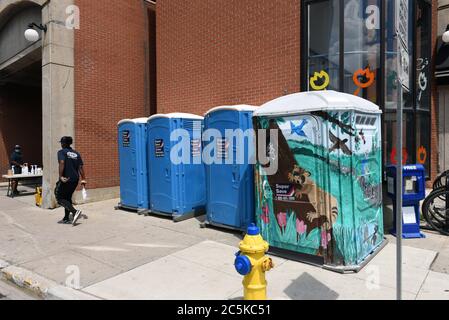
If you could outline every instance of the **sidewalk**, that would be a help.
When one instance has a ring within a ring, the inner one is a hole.
[[[80,206],[89,219],[81,220],[77,227],[56,224],[63,217],[63,210],[44,211],[34,206],[32,197],[6,198],[0,189],[0,272],[3,277],[20,285],[31,288],[47,298],[86,299],[241,299],[242,293],[241,276],[236,273],[233,267],[234,254],[241,239],[241,234],[208,228],[201,229],[197,218],[174,224],[170,219],[150,216],[146,217],[113,209],[119,200],[111,200]],[[360,273],[343,275],[300,263],[274,257],[275,268],[267,274],[269,299],[395,299],[395,239],[388,235],[389,243]],[[427,232],[428,239],[404,241],[404,299],[449,299],[449,281],[448,266],[449,238]],[[76,280],[79,273],[79,288]]]

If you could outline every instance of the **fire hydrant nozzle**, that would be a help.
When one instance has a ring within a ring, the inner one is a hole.
[[[267,258],[263,261],[262,266],[263,269],[266,273],[266,271],[270,271],[274,266],[273,262],[271,258]]]
[[[267,242],[263,240],[258,228],[256,225],[252,224],[248,229],[247,234],[239,246],[240,251],[236,253],[235,266],[237,272],[244,276],[243,284],[244,288],[244,300],[266,300],[266,291],[267,283],[265,279],[265,272],[271,270],[274,266],[271,258],[265,256],[269,246]]]

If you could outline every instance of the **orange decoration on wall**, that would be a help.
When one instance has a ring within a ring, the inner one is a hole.
[[[358,88],[357,89],[354,93],[354,95],[358,96],[360,92],[361,89],[364,89],[369,87],[374,84],[375,78],[375,73],[371,71],[372,70],[368,67],[364,69],[360,69],[355,72],[353,76],[353,80],[355,84]],[[362,82],[359,78],[360,77],[367,79],[367,81],[366,82]]]
[[[393,148],[390,156],[390,160],[391,164],[396,165],[397,163],[397,158],[396,160],[397,152],[396,148]],[[408,158],[408,154],[406,150],[407,149],[403,149],[402,155],[403,159],[403,164],[404,166],[407,162]]]
[[[418,149],[417,154],[417,160],[419,164],[425,164],[427,159],[427,151],[425,147],[423,146],[422,146]]]

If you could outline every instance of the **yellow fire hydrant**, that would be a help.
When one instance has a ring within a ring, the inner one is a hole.
[[[236,253],[235,268],[238,273],[244,276],[243,284],[244,288],[244,300],[266,300],[266,293],[267,283],[265,277],[265,273],[274,267],[272,259],[265,255],[269,248],[268,242],[264,241],[260,234],[259,229],[254,223],[248,229],[247,233],[243,240],[240,243],[239,247],[240,251]]]

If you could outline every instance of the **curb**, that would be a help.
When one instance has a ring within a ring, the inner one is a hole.
[[[25,269],[18,267],[9,265],[7,262],[0,260],[0,279],[5,280],[14,285],[21,288],[38,297],[45,300],[100,300],[99,298],[75,289],[63,286]]]

